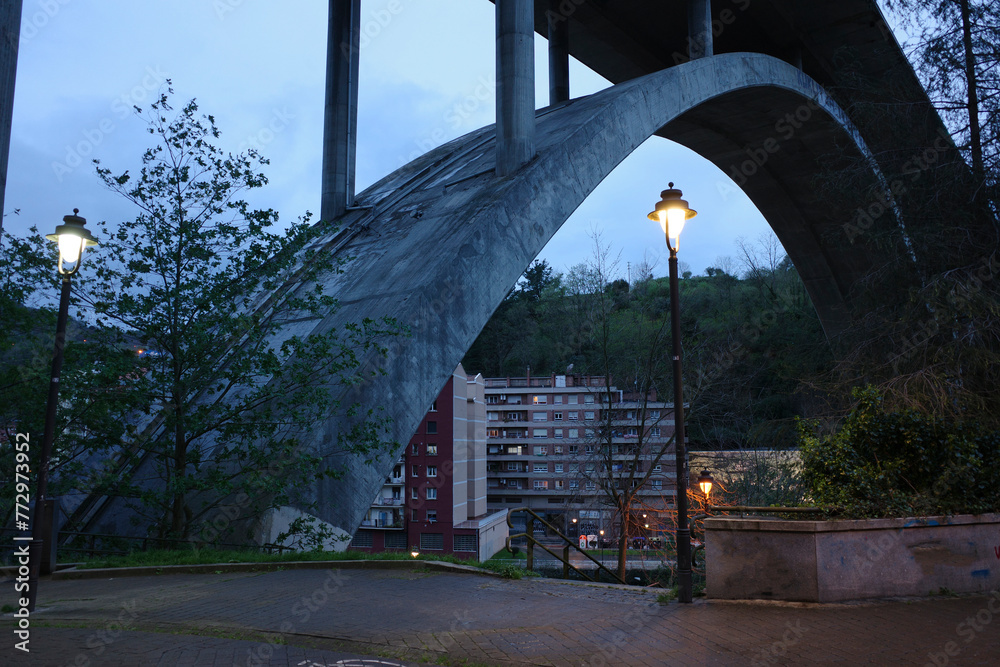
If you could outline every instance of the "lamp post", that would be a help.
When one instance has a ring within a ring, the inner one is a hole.
[[[674,392],[676,483],[677,522],[676,541],[679,603],[692,603],[691,543],[688,516],[687,484],[681,353],[678,266],[677,252],[680,234],[686,221],[696,216],[696,212],[690,209],[680,190],[674,189],[672,181],[666,190],[661,192],[661,201],[657,202],[653,212],[648,214],[649,219],[659,223],[664,232],[669,253],[672,343]]]
[[[63,217],[63,224],[58,226],[53,234],[46,235],[47,239],[57,244],[59,250],[58,271],[62,278],[61,291],[57,322],[57,326],[46,409],[42,446],[40,453],[31,541],[29,543],[29,573],[28,610],[34,610],[37,597],[38,581],[41,571],[44,538],[43,521],[47,487],[49,462],[55,433],[56,410],[58,402],[60,374],[63,360],[71,285],[71,278],[81,267],[84,250],[88,247],[97,245],[97,241],[85,227],[86,220],[78,215],[79,210],[74,208],[74,213]]]
[[[705,497],[706,505],[707,507],[709,498],[714,482],[713,478],[709,470],[703,470],[700,475],[697,481],[700,488]]]

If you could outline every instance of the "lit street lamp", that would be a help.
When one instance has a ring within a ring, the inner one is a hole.
[[[714,481],[709,470],[703,470],[698,479],[698,483],[701,490],[705,497],[706,503],[707,505]]]
[[[63,361],[72,277],[80,268],[85,248],[98,245],[96,238],[85,228],[86,220],[78,215],[79,210],[74,208],[74,213],[63,218],[63,224],[57,227],[55,233],[47,235],[47,239],[57,244],[59,250],[58,271],[62,278],[62,282],[57,327],[46,410],[42,445],[37,476],[37,488],[32,529],[32,538],[29,544],[29,610],[34,610],[37,597],[38,581],[41,570],[43,545],[45,544],[43,520],[47,486],[49,461],[54,440],[56,412],[58,401],[60,373]]]
[[[649,219],[659,223],[664,232],[669,253],[672,343],[673,360],[676,476],[677,527],[676,538],[678,585],[678,601],[684,603],[692,603],[691,544],[688,517],[686,454],[683,401],[679,297],[677,252],[680,234],[686,221],[696,216],[696,212],[690,209],[687,202],[681,198],[683,193],[669,182],[668,189],[661,192],[661,201],[657,202],[653,212],[648,214]]]

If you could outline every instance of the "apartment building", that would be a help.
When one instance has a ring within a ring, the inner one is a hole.
[[[469,377],[460,364],[425,416],[376,497],[353,538],[350,548],[363,551],[398,550],[425,553],[451,554],[457,557],[486,560],[503,547],[508,533],[505,510],[488,512],[486,498],[486,436],[485,383],[481,375]]]
[[[485,382],[487,448],[488,511],[500,511],[526,505],[569,536],[606,534],[609,540],[615,528],[615,512],[607,505],[601,484],[630,484],[630,471],[634,468],[637,476],[649,473],[648,481],[639,489],[636,512],[651,513],[674,505],[675,475],[673,436],[673,404],[656,400],[656,396],[636,396],[613,386],[608,389],[604,376],[559,375],[489,378]],[[524,530],[523,517],[514,517],[516,533]]]

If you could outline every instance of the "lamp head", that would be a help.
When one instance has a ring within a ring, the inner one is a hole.
[[[98,240],[85,228],[86,220],[78,214],[80,209],[74,209],[74,214],[64,216],[62,225],[57,226],[55,232],[46,236],[48,240],[57,244],[60,252],[59,267],[60,274],[72,275],[79,267],[83,251],[88,247],[98,245]],[[64,264],[76,264],[72,270],[64,269]]]
[[[714,480],[708,470],[703,470],[698,479],[699,486],[707,499],[713,486]]]
[[[659,223],[668,240],[668,244],[672,240],[672,249],[676,250],[679,242],[679,236],[686,221],[695,217],[697,213],[688,207],[688,202],[682,198],[682,191],[674,188],[674,184],[671,182],[668,189],[661,192],[661,199],[655,206],[654,210],[646,216],[651,220]]]

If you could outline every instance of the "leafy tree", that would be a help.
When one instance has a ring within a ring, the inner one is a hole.
[[[374,348],[384,353],[382,341],[399,330],[393,321],[368,319],[325,334],[296,334],[293,322],[314,321],[336,308],[336,300],[325,294],[318,279],[323,273],[340,270],[338,263],[308,245],[327,225],[308,226],[308,216],[281,233],[273,231],[279,215],[273,210],[252,208],[240,195],[268,183],[258,169],[268,162],[253,150],[237,155],[225,154],[211,142],[220,136],[213,117],[200,115],[193,100],[174,115],[165,94],[143,114],[155,144],[144,152],[140,171],[116,173],[98,164],[97,173],[106,186],[136,206],[137,218],[117,225],[100,222],[102,247],[94,256],[83,294],[107,340],[122,347],[136,341],[143,349],[126,380],[121,405],[126,428],[104,481],[108,493],[122,496],[157,536],[190,537],[214,506],[233,495],[254,499],[246,511],[251,513],[292,502],[294,486],[305,480],[342,473],[327,466],[325,455],[301,447],[296,435],[337,409],[359,418],[356,427],[340,435],[335,448],[365,456],[377,455],[387,445],[383,440],[388,418],[376,407],[338,404],[339,388],[380,371],[360,367],[358,350]],[[275,460],[287,461],[278,475],[267,473]]]

